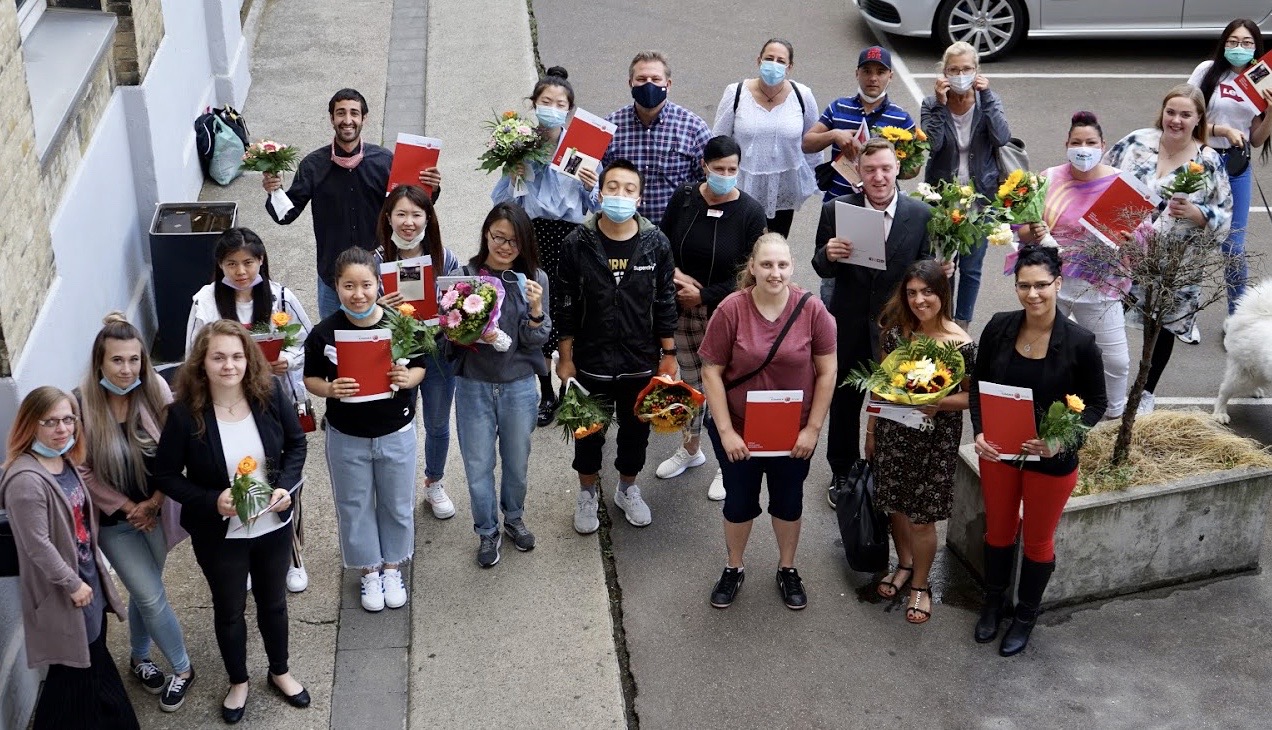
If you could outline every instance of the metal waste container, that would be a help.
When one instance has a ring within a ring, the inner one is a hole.
[[[237,202],[194,202],[190,203],[165,203],[157,205],[149,232],[149,240],[158,329],[152,353],[157,362],[175,362],[184,357],[186,328],[194,294],[203,286],[212,282],[217,270],[213,254],[215,244],[222,232],[236,226]]]

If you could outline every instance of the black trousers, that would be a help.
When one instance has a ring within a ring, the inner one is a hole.
[[[279,529],[250,539],[202,539],[192,535],[192,549],[207,581],[212,595],[216,638],[231,685],[249,681],[246,659],[247,630],[244,615],[246,604],[246,580],[250,573],[257,612],[257,624],[269,662],[269,671],[277,676],[288,672],[288,622],[285,580],[291,557],[292,527],[291,523]]]
[[[766,227],[768,231],[781,234],[784,238],[788,238],[793,221],[794,209],[776,210],[774,217],[766,220]]]
[[[612,403],[617,413],[617,453],[614,465],[620,475],[638,475],[644,466],[651,425],[640,420],[633,414],[636,397],[649,381],[648,377],[626,378],[608,381],[596,380],[580,372],[575,378],[594,396]],[[597,474],[601,470],[606,430],[575,440],[575,453],[572,468],[582,475]]]
[[[104,617],[101,631],[97,639],[89,644],[90,668],[75,668],[59,664],[50,665],[36,709],[33,724],[34,730],[137,730],[140,726],[122,682],[121,677],[107,648],[107,626],[110,617]]]
[[[827,456],[832,472],[836,474],[846,474],[853,463],[861,457],[861,440],[860,429],[862,408],[865,396],[864,392],[851,386],[835,387],[828,416],[827,443]],[[837,380],[842,381],[849,371],[858,367],[873,357],[870,350],[869,331],[862,321],[847,321],[845,317],[837,316]]]

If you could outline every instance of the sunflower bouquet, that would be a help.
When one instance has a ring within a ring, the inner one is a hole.
[[[589,392],[573,378],[567,381],[555,418],[563,430],[563,437],[567,442],[570,438],[581,439],[603,430],[613,421],[615,416],[612,405],[590,396]]]
[[[1003,211],[1003,217],[1010,222],[1018,224],[1036,223],[1043,220],[1043,211],[1047,186],[1047,179],[1036,174],[1020,169],[1012,171],[998,189],[995,201],[996,205]]]
[[[912,179],[918,175],[924,164],[926,156],[930,150],[930,144],[926,135],[921,128],[917,127],[912,131],[893,126],[873,127],[872,134],[887,140],[893,144],[899,164],[898,179]]]
[[[277,361],[281,356],[281,350],[295,347],[301,343],[299,335],[303,326],[298,322],[292,322],[292,318],[288,313],[280,311],[273,313],[268,321],[259,323],[251,327],[249,331],[253,340],[257,342],[266,358],[271,363]]]
[[[700,411],[706,397],[699,391],[681,381],[672,380],[668,375],[654,376],[637,397],[634,409],[635,414],[641,421],[650,423],[654,433],[673,433],[681,431]]]
[[[1073,394],[1067,394],[1063,400],[1053,402],[1041,420],[1038,431],[1040,439],[1044,441],[1051,450],[1061,449],[1070,451],[1080,446],[1083,436],[1090,428],[1080,420],[1085,407],[1081,398]]]
[[[919,406],[935,404],[954,390],[966,376],[965,362],[956,343],[940,343],[930,338],[920,335],[903,342],[878,364],[870,362],[849,372],[840,385],[849,385],[870,392],[891,403]]]
[[[258,462],[251,456],[245,456],[239,462],[230,486],[231,497],[238,517],[244,526],[249,526],[268,509],[272,488],[253,474],[258,468]]]
[[[997,210],[992,206],[985,206],[978,204],[985,199],[977,193],[971,185],[960,185],[951,181],[943,181],[934,186],[921,182],[911,196],[928,203],[932,208],[932,214],[926,227],[935,254],[941,261],[952,261],[956,255],[967,255],[999,225]]]

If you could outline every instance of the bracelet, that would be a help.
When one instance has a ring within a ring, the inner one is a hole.
[[[867,430],[866,433],[868,435],[874,435],[875,433],[875,431]]]
[[[541,314],[537,316],[528,316],[529,321],[538,324],[544,322],[546,316],[545,314]]]
[[[661,355],[665,357],[669,356],[673,357],[677,356],[678,352],[678,348],[674,347],[669,349],[661,349]]]

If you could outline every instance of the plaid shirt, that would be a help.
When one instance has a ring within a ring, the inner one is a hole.
[[[635,104],[620,108],[606,118],[617,126],[615,134],[601,161],[602,170],[616,159],[625,159],[636,165],[644,179],[644,188],[638,212],[656,225],[660,222],[672,195],[679,186],[700,179],[703,149],[711,136],[710,128],[698,115],[669,101],[663,107],[651,128],[645,128],[635,112]]]

